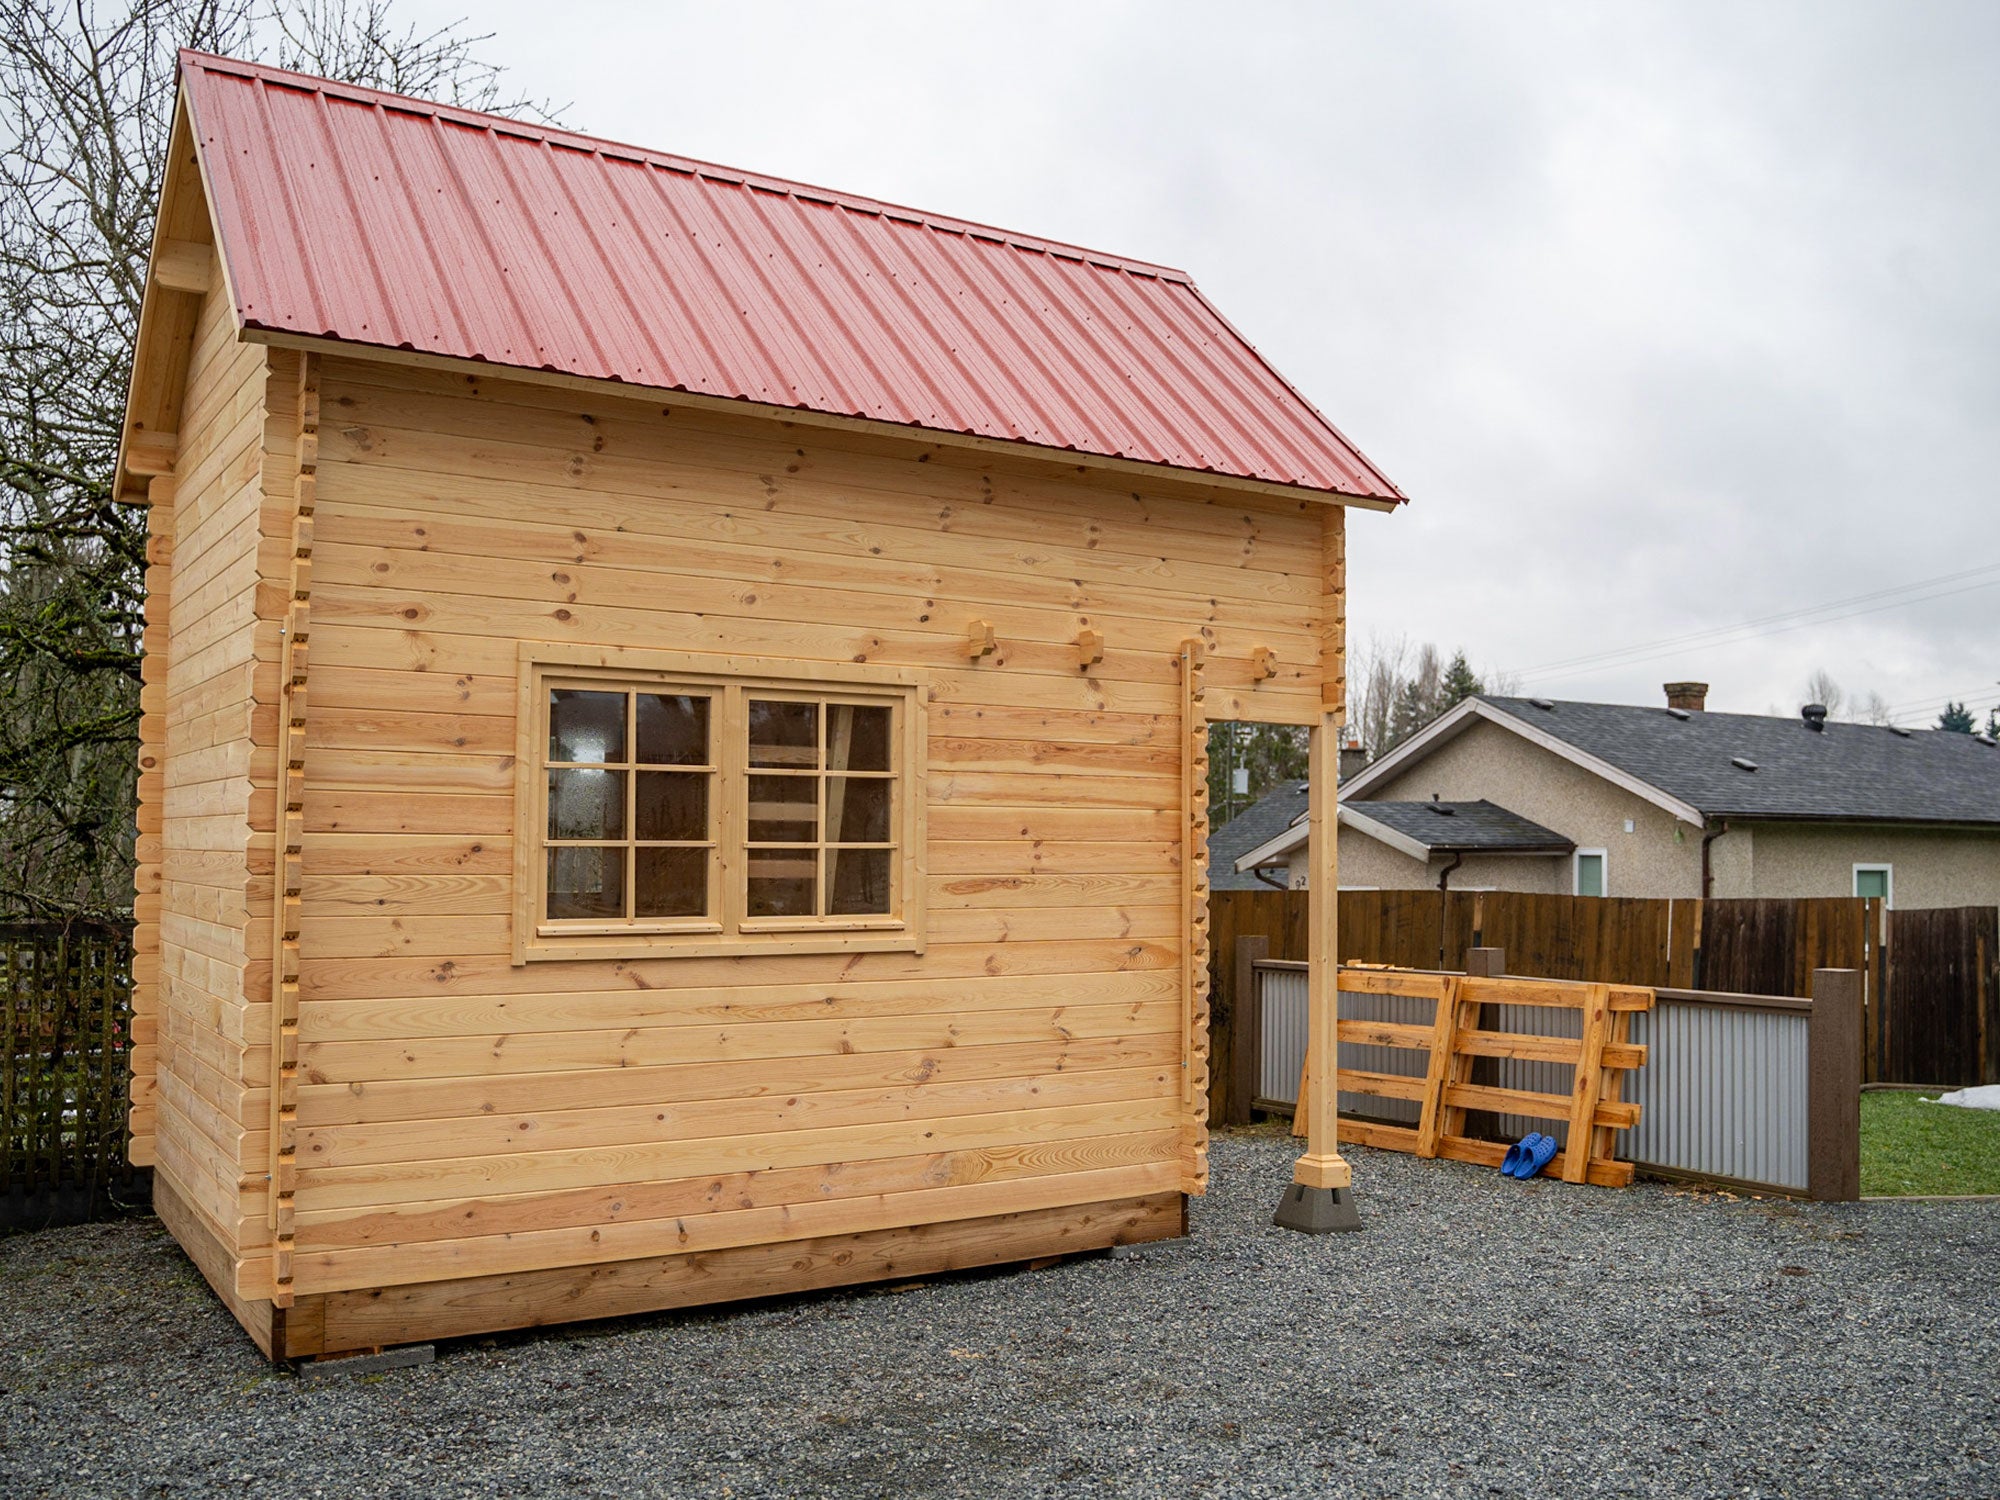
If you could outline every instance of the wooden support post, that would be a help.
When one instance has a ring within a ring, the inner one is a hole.
[[[1322,519],[1321,707],[1310,733],[1309,776],[1309,934],[1307,1073],[1311,1082],[1305,1104],[1307,1150],[1294,1166],[1294,1183],[1309,1189],[1345,1189],[1351,1185],[1351,1169],[1338,1152],[1338,1105],[1337,790],[1338,743],[1346,712],[1344,567],[1345,563],[1345,509],[1328,505]]]
[[[1862,1055],[1862,975],[1853,969],[1815,969],[1808,1032],[1808,1126],[1809,1148],[1808,1191],[1815,1201],[1859,1201],[1859,1101]]]
[[[1261,1003],[1255,964],[1269,955],[1270,941],[1266,935],[1246,935],[1236,938],[1229,1009],[1228,1031],[1231,1044],[1231,1079],[1225,1123],[1248,1124],[1252,1117],[1252,1104],[1260,1092],[1262,1037]]]

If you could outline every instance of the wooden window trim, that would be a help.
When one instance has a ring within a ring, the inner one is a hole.
[[[522,642],[520,647],[517,704],[513,962],[799,954],[874,951],[923,952],[926,913],[925,680],[920,672],[899,668],[551,642]],[[643,925],[545,922],[547,694],[551,679],[558,685],[651,689],[715,687],[715,796],[711,814],[716,836],[712,875],[719,901],[709,917],[664,919]],[[742,705],[759,689],[804,700],[859,699],[892,704],[898,711],[893,775],[903,788],[891,833],[901,913],[884,916],[751,918],[744,913],[739,864],[746,852],[748,764],[726,769],[747,732]]]

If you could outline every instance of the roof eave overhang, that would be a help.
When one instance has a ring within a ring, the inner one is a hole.
[[[1249,873],[1256,868],[1274,862],[1307,841],[1309,834],[1304,827],[1290,826],[1277,835],[1243,854],[1234,861],[1233,868],[1238,873]]]
[[[1191,469],[940,428],[921,427],[854,416],[559,371],[366,343],[323,334],[309,335],[250,323],[243,325],[242,338],[272,347],[460,373],[469,373],[640,400],[656,400],[702,410],[766,416],[773,420],[935,445],[939,447],[1081,468],[1157,485],[1163,484],[1233,496],[1247,495],[1306,504],[1328,504],[1392,513],[1408,499],[1340,492],[1204,470]]]
[[[1709,815],[1713,818],[1743,824],[1809,824],[1834,827],[1909,829],[1930,832],[1965,832],[2000,835],[2000,819],[1942,819],[1872,815],[1824,814],[1764,810],[1756,811],[1736,811],[1720,810]]]
[[[1469,698],[1354,777],[1341,792],[1343,803],[1387,782],[1481,721],[1492,723],[1666,811],[1681,821],[1700,828],[1705,822],[1703,810],[1478,698]]]

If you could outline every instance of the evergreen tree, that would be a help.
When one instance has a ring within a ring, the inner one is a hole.
[[[1296,726],[1219,722],[1210,724],[1208,781],[1211,825],[1218,828],[1282,783],[1306,778],[1309,766],[1309,732]],[[1233,773],[1239,766],[1248,770],[1248,790],[1240,794],[1233,789]]]
[[[1442,687],[1441,710],[1448,710],[1466,699],[1485,692],[1483,681],[1471,668],[1462,648],[1455,653],[1446,671]]]
[[[1972,713],[1963,702],[1950,702],[1940,715],[1937,725],[1937,729],[1970,734],[1974,731],[1975,723]]]

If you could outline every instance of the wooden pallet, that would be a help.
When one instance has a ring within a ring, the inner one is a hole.
[[[1647,1048],[1629,1042],[1631,1016],[1654,1006],[1654,991],[1640,987],[1510,978],[1490,978],[1356,966],[1342,968],[1338,985],[1343,993],[1401,996],[1435,1001],[1432,1025],[1342,1019],[1338,1024],[1339,1041],[1424,1052],[1428,1063],[1422,1077],[1342,1068],[1337,1091],[1418,1102],[1423,1113],[1414,1127],[1339,1119],[1340,1141],[1498,1167],[1508,1147],[1501,1143],[1472,1139],[1464,1133],[1468,1109],[1566,1122],[1570,1148],[1558,1152],[1545,1171],[1565,1181],[1624,1187],[1634,1178],[1632,1164],[1613,1159],[1616,1131],[1637,1125],[1641,1109],[1622,1100],[1624,1075],[1646,1063]],[[1472,1064],[1478,1058],[1516,1059],[1571,1065],[1575,1080],[1569,1096],[1472,1084]],[[1484,1025],[1483,1007],[1504,1004],[1580,1009],[1583,1019],[1581,1038],[1548,1037],[1501,1031]],[[1293,1134],[1299,1134],[1313,1080],[1302,1075]]]

